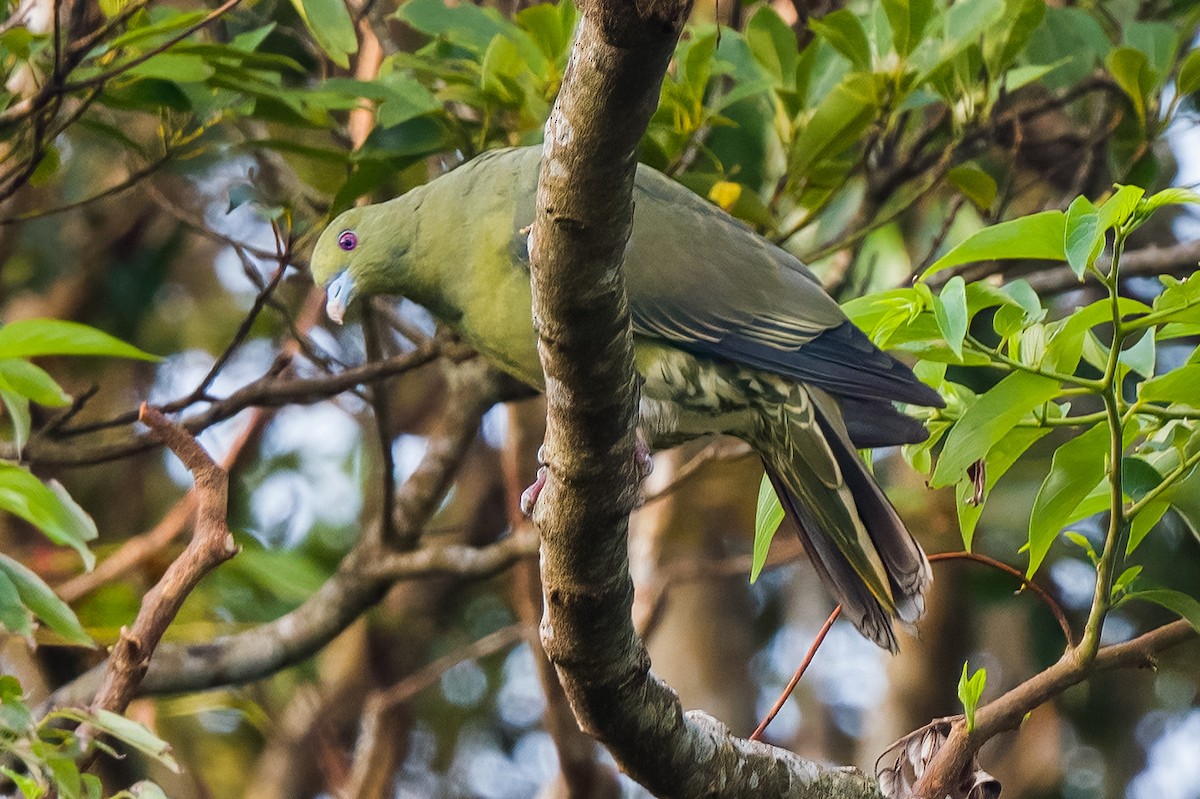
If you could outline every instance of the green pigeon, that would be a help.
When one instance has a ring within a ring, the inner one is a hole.
[[[901,363],[878,349],[844,314],[800,261],[661,173],[642,164],[636,174],[633,227],[623,264],[635,338],[635,366],[641,378],[639,433],[655,448],[717,433],[738,437],[754,447],[817,572],[849,618],[867,638],[895,652],[894,617],[911,624],[921,615],[931,574],[925,555],[859,457],[855,449],[917,442],[927,437],[923,425],[895,409],[894,402],[941,407],[942,399]],[[310,263],[315,282],[327,289],[327,314],[339,324],[352,298],[379,294],[402,295],[426,307],[499,367],[534,388],[544,386],[531,310],[529,231],[534,218],[540,146],[490,151],[393,200],[345,211],[321,234]]]

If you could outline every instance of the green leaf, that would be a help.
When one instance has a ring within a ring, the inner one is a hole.
[[[1141,383],[1138,388],[1139,399],[1146,402],[1178,403],[1200,408],[1200,363],[1181,367]]]
[[[1185,204],[1200,204],[1200,194],[1188,188],[1171,187],[1160,191],[1143,201],[1137,209],[1139,214],[1147,216],[1163,206]],[[1200,55],[1200,50],[1196,50],[1194,55]]]
[[[214,70],[205,59],[197,55],[181,53],[165,52],[156,55],[126,70],[125,74],[131,76],[162,79],[178,83],[201,83],[214,75]]]
[[[810,18],[807,22],[808,26],[818,35],[824,38],[856,68],[863,71],[869,71],[871,67],[871,56],[870,45],[861,22],[855,14],[847,9],[839,9],[819,18]]]
[[[1144,195],[1144,189],[1138,186],[1118,184],[1114,193],[1099,206],[1099,221],[1102,234],[1113,228],[1123,228],[1138,208]]]
[[[1200,601],[1189,595],[1178,591],[1167,589],[1152,589],[1128,593],[1125,600],[1136,599],[1152,602],[1177,614],[1187,621],[1196,631],[1200,633]]]
[[[1059,447],[1053,457],[1051,467],[1037,494],[1030,516],[1028,538],[1030,561],[1027,574],[1030,578],[1035,574],[1061,529],[1073,519],[1077,507],[1105,476],[1106,454],[1110,445],[1108,424],[1100,423]]]
[[[30,616],[21,600],[20,595],[15,585],[5,572],[0,572],[0,624],[11,633],[27,637],[31,636],[33,631]]]
[[[6,575],[15,587],[23,604],[51,629],[71,643],[88,647],[94,647],[94,643],[84,630],[71,608],[56,595],[52,589],[33,572],[23,565],[7,555],[0,553],[0,571]]]
[[[983,229],[969,236],[932,264],[921,276],[923,280],[943,269],[971,262],[1004,259],[1029,259],[1066,260],[1064,245],[1065,229],[1065,215],[1060,211],[1046,211],[993,225]]]
[[[1091,266],[1102,251],[1104,239],[1100,226],[1097,208],[1085,196],[1078,196],[1071,204],[1066,215],[1064,243],[1068,264],[1077,277],[1082,281],[1085,270]]]
[[[791,146],[789,168],[794,177],[808,176],[812,167],[825,157],[835,155],[856,144],[859,136],[869,126],[879,105],[873,76],[855,73],[849,75],[825,96],[795,137]]]
[[[128,745],[156,760],[176,774],[181,772],[179,765],[172,755],[170,745],[139,723],[107,710],[101,709],[96,711],[91,721],[92,725],[108,733]]]
[[[1139,545],[1165,514],[1170,507],[1170,502],[1159,500],[1150,503],[1143,507],[1130,524],[1130,531],[1126,549],[1126,557],[1132,555]]]
[[[981,210],[985,211],[989,210],[994,202],[998,189],[995,179],[989,174],[974,164],[964,164],[951,169],[947,174],[947,178],[961,193]]]
[[[1143,458],[1132,456],[1122,457],[1122,490],[1126,497],[1135,501],[1139,500],[1162,483],[1164,477],[1153,465]]]
[[[795,89],[799,54],[796,36],[794,32],[769,5],[763,5],[755,11],[746,26],[744,36],[753,57],[774,80],[776,88]]]
[[[1112,51],[1106,59],[1106,66],[1118,85],[1131,101],[1140,124],[1144,127],[1146,122],[1146,97],[1152,91],[1154,82],[1146,55],[1140,51],[1131,47],[1121,47]]]
[[[62,407],[71,404],[71,398],[45,370],[23,359],[11,358],[0,359],[0,378],[12,390],[40,405],[47,407]]]
[[[167,795],[160,786],[155,783],[148,780],[142,780],[130,787],[130,793],[137,799],[168,799]]]
[[[358,46],[356,31],[348,10],[343,0],[292,0],[292,3],[319,45],[334,63],[343,68],[349,67],[349,55],[357,52]]]
[[[973,545],[973,536],[987,499],[995,485],[1007,472],[1024,452],[1052,431],[1050,427],[1027,427],[1013,429],[989,450],[986,461],[982,499],[976,503],[974,482],[966,478],[958,484],[956,494],[956,508],[964,549],[971,552]],[[1060,416],[1062,411],[1055,411]]]
[[[986,683],[986,669],[981,669],[968,677],[968,665],[965,661],[958,686],[958,696],[964,708],[966,719],[966,728],[968,733],[973,732],[975,725],[975,714]]]
[[[891,27],[893,48],[902,57],[906,57],[921,43],[925,30],[933,12],[933,0],[882,0],[882,5]]]
[[[566,54],[569,49],[577,15],[574,4],[570,2],[563,2],[556,6],[549,4],[534,5],[524,9],[516,14],[515,19],[522,29],[528,33],[549,61],[554,62],[560,61]]]
[[[74,548],[78,553],[89,571],[96,560],[85,543],[97,538],[97,530],[90,516],[77,505],[56,482],[46,485],[24,468],[8,462],[0,462],[0,509],[18,516],[36,527],[55,543]]]
[[[0,398],[9,416],[13,429],[13,444],[19,458],[31,431],[31,419],[28,399],[9,388],[7,383],[0,377]]]
[[[31,319],[13,322],[0,327],[0,358],[28,358],[52,355],[73,355],[110,356],[155,361],[158,357],[142,351],[92,327],[78,323],[52,319]]]
[[[1006,377],[967,408],[948,435],[931,482],[932,487],[947,486],[958,482],[969,466],[984,457],[993,446],[1003,438],[1032,410],[1054,398],[1060,390],[1059,381],[1027,372],[1016,372]]]
[[[1004,14],[999,23],[988,31],[985,60],[988,66],[988,70],[993,79],[998,79],[1012,64],[1026,47],[1033,33],[1041,24],[1046,14],[1046,0],[1007,0]],[[1008,87],[1011,92],[1017,88],[1010,79]]]
[[[0,766],[0,772],[10,779],[18,788],[21,792],[23,799],[40,799],[46,795],[47,789],[41,786],[35,778],[29,775],[23,775],[6,766]]]
[[[1072,531],[1066,531],[1063,535],[1069,541],[1077,546],[1085,552],[1093,565],[1098,564],[1099,557],[1091,543],[1086,537],[1079,533]]]
[[[934,304],[934,313],[940,330],[947,343],[956,356],[961,357],[963,342],[966,336],[968,325],[968,312],[965,291],[965,282],[962,276],[956,275],[943,287]]]
[[[1193,49],[1183,60],[1177,76],[1176,87],[1179,94],[1184,95],[1193,93],[1200,90],[1200,49]]]
[[[1161,87],[1175,60],[1179,45],[1179,34],[1175,25],[1159,20],[1134,20],[1125,25],[1123,29],[1124,43],[1146,54],[1148,65],[1154,76],[1153,88]]]
[[[771,541],[784,517],[784,512],[768,476],[764,474],[760,484],[756,505],[755,530],[750,581],[755,582],[766,562]]]
[[[45,762],[51,773],[60,799],[79,799],[82,787],[81,776],[78,767],[72,759],[62,756],[46,757]]]
[[[482,55],[495,37],[505,35],[510,32],[511,25],[498,15],[490,14],[471,4],[448,6],[441,0],[411,0],[401,5],[395,16],[413,28],[429,36],[443,38],[450,42],[470,49]]]

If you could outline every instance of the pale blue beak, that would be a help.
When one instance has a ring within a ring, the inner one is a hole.
[[[327,295],[326,312],[328,317],[337,324],[342,324],[346,309],[350,302],[354,287],[354,281],[348,270],[343,270],[326,286]]]

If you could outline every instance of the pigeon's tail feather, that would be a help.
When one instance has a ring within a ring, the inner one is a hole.
[[[787,516],[793,522],[819,576],[843,608],[843,614],[869,639],[892,652],[898,650],[892,618],[908,623],[918,620],[924,609],[924,594],[931,580],[930,566],[920,547],[855,452],[836,402],[818,388],[796,386],[788,401],[767,411],[754,442]]]

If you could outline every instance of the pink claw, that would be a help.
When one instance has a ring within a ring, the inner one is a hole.
[[[542,466],[537,470],[535,481],[523,491],[520,500],[520,508],[523,514],[528,517],[532,515],[538,499],[546,484],[548,472],[546,466]]]

